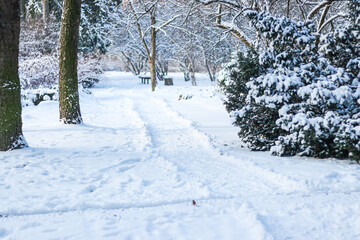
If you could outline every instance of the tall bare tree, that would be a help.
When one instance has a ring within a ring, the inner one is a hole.
[[[78,58],[77,54],[79,34],[79,28],[81,12],[81,0],[64,0],[60,36],[60,45],[59,68],[59,93],[60,115],[60,120],[66,124],[77,124],[82,122],[82,117],[81,117],[79,100],[77,67],[78,63]]]
[[[168,1],[158,0],[147,0],[143,1],[135,0],[129,0],[124,2],[124,13],[128,15],[127,20],[128,20],[127,25],[130,30],[136,29],[138,35],[140,39],[145,50],[149,65],[152,85],[152,91],[155,91],[156,87],[156,81],[157,37],[158,32],[163,30],[167,26],[173,22],[183,14],[176,10],[173,6],[177,4],[175,0]]]
[[[18,70],[19,39],[20,31],[20,9],[19,0],[0,0],[0,151],[10,150],[23,147],[27,145],[24,139],[22,132],[21,105],[20,88],[20,84]]]

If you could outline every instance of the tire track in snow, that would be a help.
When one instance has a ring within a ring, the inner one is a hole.
[[[1,196],[0,212],[4,215],[31,208],[33,212],[67,208],[72,209],[77,206],[81,206],[90,203],[98,204],[102,201],[108,202],[114,199],[120,202],[125,202],[120,193],[126,190],[127,184],[132,184],[132,180],[127,173],[136,167],[146,155],[143,151],[143,145],[147,145],[145,129],[140,120],[132,110],[131,99],[124,98],[119,101],[113,101],[99,97],[95,95],[82,104],[83,116],[86,123],[75,127],[58,125],[52,126],[50,133],[40,132],[39,138],[47,138],[51,136],[51,142],[45,142],[37,148],[25,149],[21,152],[7,153],[20,156],[16,157],[17,161],[1,162],[2,168],[1,172],[4,179],[2,184],[8,188],[8,195]],[[124,198],[129,197],[124,194]],[[131,194],[134,199],[135,194]]]
[[[305,182],[299,182],[299,180],[293,179],[291,176],[276,172],[272,169],[265,168],[256,164],[250,159],[242,157],[241,159],[236,158],[236,157],[222,151],[217,145],[212,136],[207,135],[207,134],[200,130],[199,124],[191,121],[181,114],[172,109],[165,99],[161,99],[162,104],[177,117],[189,123],[195,131],[203,138],[205,138],[212,150],[216,152],[215,154],[220,154],[222,157],[218,160],[223,163],[222,166],[226,166],[229,164],[234,164],[238,167],[241,167],[243,172],[251,172],[255,175],[261,176],[260,178],[269,182],[273,184],[273,188],[276,189],[282,190],[284,194],[290,194],[294,193],[298,191],[305,192],[311,191],[311,187]]]
[[[11,167],[1,170],[5,175],[21,181],[14,183],[20,190],[8,189],[9,197],[3,197],[0,214],[7,217],[0,217],[0,238],[7,234],[7,226],[3,232],[1,227],[11,221],[18,223],[40,219],[33,216],[43,214],[41,223],[53,219],[55,224],[64,219],[76,220],[90,216],[96,224],[106,215],[112,219],[114,214],[121,217],[130,216],[134,223],[130,227],[149,221],[149,230],[162,225],[161,221],[170,220],[179,237],[186,239],[179,224],[174,222],[183,219],[197,220],[198,215],[201,221],[212,220],[216,225],[205,225],[210,228],[225,224],[217,221],[223,213],[233,216],[242,204],[250,203],[249,214],[240,213],[239,218],[250,216],[250,223],[263,228],[277,239],[285,239],[312,236],[307,239],[319,239],[322,233],[331,238],[335,231],[331,231],[345,222],[341,232],[348,230],[349,234],[337,239],[351,239],[351,223],[358,221],[359,217],[352,217],[352,212],[359,212],[358,193],[342,194],[321,191],[314,194],[306,194],[308,185],[296,182],[285,174],[275,172],[263,165],[257,166],[248,156],[240,159],[222,153],[215,143],[193,123],[172,109],[160,99],[141,89],[130,93],[121,89],[104,89],[95,92],[96,105],[92,106],[86,104],[83,113],[89,112],[92,114],[85,124],[76,128],[60,127],[61,131],[53,142],[60,146],[55,152],[29,149],[24,150],[26,154],[18,161],[15,154],[0,166]],[[31,184],[24,181],[24,176],[31,180],[34,176],[40,183]],[[140,227],[130,233],[129,238],[134,239]],[[199,207],[192,207],[191,200],[196,199]],[[9,180],[0,181],[0,187],[5,187]],[[124,221],[117,224],[117,232],[124,225]],[[292,235],[295,228],[304,235]],[[226,218],[234,223],[241,219],[237,218]],[[343,207],[346,201],[354,206]],[[39,191],[35,193],[33,185],[37,185]],[[81,137],[79,142],[73,135]],[[348,182],[356,181],[356,176]]]
[[[261,192],[272,195],[279,192],[287,194],[300,188],[303,189],[298,183],[290,179],[249,163],[242,162],[230,156],[222,156],[221,152],[213,146],[208,137],[195,128],[193,123],[181,116],[170,108],[166,103],[158,99],[152,98],[147,98],[147,102],[139,95],[133,95],[136,108],[147,127],[155,149],[158,155],[175,165],[181,171],[183,181],[198,182],[202,189],[207,189],[208,195],[217,196],[232,196],[236,190],[243,189],[242,193],[257,195]],[[214,179],[218,179],[217,184],[210,182]]]
[[[97,228],[102,227],[102,236],[113,234],[111,239],[124,239],[124,232],[128,231],[127,238],[134,239],[188,239],[198,235],[195,239],[200,239],[204,238],[204,233],[202,229],[211,226],[222,228],[217,230],[220,234],[232,232],[237,236],[243,234],[247,236],[253,236],[248,239],[274,239],[265,229],[259,217],[250,204],[246,202],[237,202],[234,206],[234,199],[202,199],[197,207],[192,206],[190,201],[182,201],[167,203],[166,202],[149,205],[130,205],[119,208],[112,207],[106,208],[93,208],[70,211],[41,213],[35,214],[12,215],[0,219],[0,223],[4,221],[3,227],[16,223],[16,229],[8,229],[7,233],[15,237],[24,235],[29,227],[36,227],[43,226],[38,230],[52,228],[55,229],[63,229],[70,219],[77,229],[77,222],[84,222],[86,227]],[[211,233],[206,235],[206,239],[219,239],[218,234]],[[136,226],[136,229],[127,229],[127,222],[132,221],[132,226]],[[33,237],[42,238],[36,236],[48,233],[44,230],[44,232],[36,231]],[[153,236],[154,230],[161,230],[161,236]],[[220,206],[225,202],[227,207],[222,207],[221,211],[213,206]],[[204,214],[208,215],[211,214],[212,218],[204,219]],[[96,218],[97,227],[92,225]],[[73,237],[72,239],[79,239],[79,237]],[[85,236],[80,239],[88,239]],[[194,227],[199,229],[194,231]]]
[[[225,197],[231,197],[236,201],[249,201],[259,210],[253,209],[259,217],[261,223],[268,233],[273,233],[278,236],[284,236],[274,225],[274,221],[279,221],[279,225],[288,224],[290,229],[296,226],[298,215],[292,216],[292,212],[297,212],[302,217],[310,221],[314,220],[312,215],[317,207],[322,208],[327,205],[322,202],[313,207],[312,203],[314,199],[330,197],[327,192],[318,192],[316,196],[312,196],[313,188],[304,181],[298,181],[285,174],[276,172],[272,169],[257,164],[250,159],[237,159],[230,155],[222,155],[222,153],[206,135],[200,132],[196,125],[173,110],[164,102],[164,101],[154,98],[147,98],[147,103],[135,101],[136,109],[146,125],[151,136],[153,146],[159,155],[176,166],[185,181],[198,181],[208,188],[210,193],[206,198]],[[272,208],[280,203],[288,208],[288,212],[276,212]],[[292,218],[291,222],[287,223],[283,218]],[[295,199],[294,203],[289,204],[289,199]],[[337,198],[336,194],[331,195],[331,199]],[[136,96],[140,101],[142,96]],[[302,206],[303,210],[299,210],[299,206]],[[304,200],[307,204],[301,205]],[[240,194],[232,194],[236,191]],[[269,212],[274,214],[269,216]]]
[[[113,91],[111,96],[116,96],[117,101],[124,102],[131,117],[126,119],[127,122],[137,121],[137,125],[141,126],[141,136],[137,136],[136,138],[138,142],[133,144],[137,145],[137,149],[143,153],[142,161],[138,162],[134,168],[126,172],[126,174],[130,180],[123,184],[124,194],[128,199],[138,199],[142,195],[143,201],[149,201],[152,197],[154,202],[165,199],[177,201],[183,199],[188,199],[182,193],[186,188],[189,191],[199,184],[195,182],[190,183],[183,181],[176,166],[169,161],[166,160],[157,153],[154,143],[153,137],[149,131],[148,123],[141,118],[139,111],[137,111],[134,101],[135,97],[129,97],[127,93],[125,96],[121,90],[119,91]],[[101,102],[101,105],[110,108],[105,112],[112,113],[110,107],[116,102],[109,102],[109,99]],[[106,96],[105,92],[98,94]],[[109,116],[105,118],[114,118]],[[107,168],[103,169],[107,171]]]
[[[76,213],[90,211],[103,211],[120,210],[139,209],[154,208],[158,208],[168,206],[180,205],[185,206],[191,206],[192,198],[182,200],[174,201],[162,201],[154,203],[136,203],[110,204],[107,206],[92,205],[84,206],[80,206],[76,208],[65,208],[56,210],[22,211],[13,211],[10,213],[4,212],[0,212],[0,219],[5,219],[9,218],[29,216],[36,215],[48,215],[57,214],[72,213]],[[240,200],[237,198],[231,197],[225,198],[221,198],[213,197],[211,198],[201,198],[197,199],[198,203],[205,204],[208,202],[214,202],[219,201],[219,202],[235,200]]]

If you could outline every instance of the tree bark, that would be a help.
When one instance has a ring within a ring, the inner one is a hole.
[[[154,7],[151,12],[151,17],[150,15],[151,21],[151,27],[152,25],[151,32],[151,53],[149,62],[151,79],[152,91],[155,91],[156,87],[156,38],[157,32],[155,28],[156,21],[155,14],[156,9]]]
[[[192,86],[197,86],[196,77],[195,76],[195,72],[196,71],[192,70],[191,69],[190,74]]]
[[[195,74],[195,67],[194,58],[193,60],[190,56],[189,59],[189,69],[190,75],[192,86],[197,86],[197,85]]]
[[[21,105],[20,84],[18,72],[19,37],[20,31],[20,4],[19,0],[0,0],[0,151],[5,151],[25,147],[27,145],[22,133]]]
[[[60,34],[60,46],[59,69],[59,94],[60,116],[60,121],[66,124],[78,124],[82,122],[80,110],[78,86],[78,79],[77,68],[78,60],[77,53],[79,34],[79,29],[81,10],[81,0],[64,0],[62,20]]]
[[[205,61],[205,65],[208,72],[208,74],[210,78],[211,82],[215,82],[215,73],[216,75],[215,71],[214,74],[211,70],[211,67],[208,61],[206,59]]]
[[[46,23],[49,16],[49,0],[42,0],[43,7],[42,5],[43,13],[43,19],[44,23]]]

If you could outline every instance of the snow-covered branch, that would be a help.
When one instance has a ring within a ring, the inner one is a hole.
[[[326,0],[321,2],[311,10],[307,16],[307,19],[312,19],[321,9],[335,1],[336,0]]]

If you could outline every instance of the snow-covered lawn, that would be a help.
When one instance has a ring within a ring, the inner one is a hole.
[[[125,73],[107,72],[101,85],[93,89],[91,95],[81,93],[81,108],[84,124],[77,126],[66,126],[58,123],[58,102],[42,102],[38,107],[27,107],[23,109],[24,132],[30,148],[0,154],[0,238],[7,239],[157,239],[360,239],[360,166],[349,161],[308,159],[296,157],[286,158],[273,157],[268,153],[251,152],[241,146],[237,136],[238,129],[233,127],[220,99],[220,95],[205,76],[199,76],[199,87],[193,87],[183,81],[180,74],[173,74],[175,86],[163,86],[161,81],[156,92],[152,93],[149,85],[141,85],[137,78]]]

